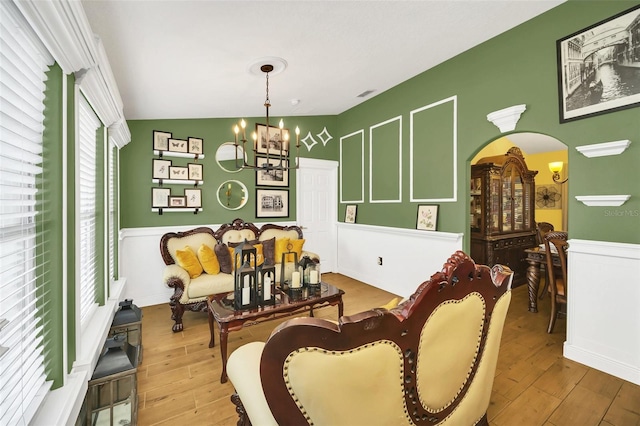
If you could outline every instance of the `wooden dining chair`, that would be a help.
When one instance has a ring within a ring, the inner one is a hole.
[[[566,315],[567,293],[567,263],[566,250],[568,246],[567,239],[569,235],[565,232],[559,232],[553,231],[546,234],[544,241],[545,244],[548,282],[551,301],[551,306],[550,319],[547,332],[552,333],[557,317],[560,312],[560,305],[564,305]],[[561,266],[561,272],[559,275],[553,264],[552,244],[557,252]]]
[[[554,225],[548,222],[537,222],[536,230],[537,232],[537,241],[539,245],[543,245],[545,243],[544,238],[546,235],[548,233],[555,230]],[[541,300],[548,294],[548,278],[547,278],[543,289],[538,298]],[[540,270],[546,274],[546,264],[542,264]]]

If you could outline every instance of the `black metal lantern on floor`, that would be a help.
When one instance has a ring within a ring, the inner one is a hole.
[[[142,312],[140,308],[133,304],[131,299],[126,299],[119,303],[120,308],[115,315],[108,336],[110,338],[120,334],[124,335],[124,339],[129,345],[140,346],[138,364],[142,362],[142,345],[141,341],[142,337]]]
[[[119,335],[113,338],[107,339],[102,353],[98,361],[92,377],[88,383],[87,406],[87,424],[94,425],[137,425],[137,412],[138,408],[137,391],[137,380],[136,375],[139,356],[139,346],[131,345],[124,341],[123,335]]]
[[[257,258],[257,249],[246,240],[237,246],[234,251],[233,268],[234,266],[234,308],[237,310],[244,310],[256,308],[258,304],[257,280],[258,280],[256,264]]]
[[[268,265],[266,262],[258,267],[258,303],[262,306],[275,304],[275,265]]]

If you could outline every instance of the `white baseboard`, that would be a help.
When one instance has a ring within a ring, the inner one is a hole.
[[[563,356],[569,359],[604,372],[640,386],[640,368],[620,362],[614,359],[584,349],[576,346],[571,345],[565,342],[563,349]]]

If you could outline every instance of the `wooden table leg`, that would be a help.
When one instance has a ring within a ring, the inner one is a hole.
[[[529,266],[528,266],[526,275],[529,295],[529,311],[534,313],[538,313],[537,304],[537,297],[539,289],[540,277],[540,266],[538,262],[533,260],[528,260]]]
[[[343,303],[342,297],[341,295],[338,304],[338,318],[342,317],[343,315],[344,308]]]
[[[209,307],[208,309],[208,319],[210,331],[210,339],[209,348],[211,348],[215,346],[215,338],[214,319],[214,315],[211,309]]]
[[[220,327],[220,349],[222,360],[222,371],[220,381],[222,383],[226,383],[228,379],[227,374],[226,368],[227,364],[227,352],[228,332],[229,334],[228,328],[228,324],[221,324]]]

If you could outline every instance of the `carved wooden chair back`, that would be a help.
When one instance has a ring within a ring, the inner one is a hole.
[[[553,224],[546,222],[538,222],[537,225],[537,236],[538,244],[544,244],[544,238],[547,233],[555,230]]]
[[[545,245],[548,275],[549,292],[551,293],[551,306],[550,319],[548,329],[548,333],[552,333],[558,313],[560,312],[559,305],[566,305],[567,301],[567,260],[566,251],[568,247],[567,239],[569,235],[565,232],[558,232],[554,231],[546,234],[545,239]],[[556,251],[560,262],[560,274],[554,266],[553,261],[553,255]]]
[[[509,306],[512,271],[499,265],[493,267],[477,266],[465,253],[458,251],[448,260],[443,269],[421,285],[411,297],[393,310],[378,309],[341,317],[338,324],[318,318],[297,318],[287,321],[276,328],[265,345],[260,362],[260,375],[266,400],[277,424],[423,424],[487,424],[486,412],[489,402],[504,320]]]

